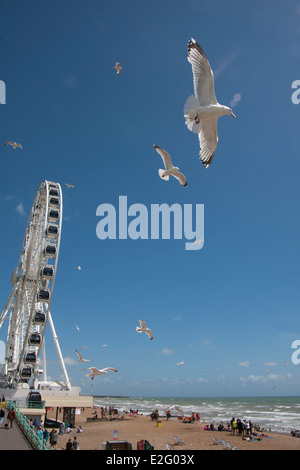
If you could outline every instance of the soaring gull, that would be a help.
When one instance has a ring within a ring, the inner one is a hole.
[[[71,184],[67,183],[64,184],[70,189],[71,188],[75,188],[75,186]]]
[[[119,62],[116,62],[116,65],[112,68],[117,70],[117,75],[119,75],[122,69],[122,67],[121,67]]]
[[[22,149],[22,145],[15,142],[9,141],[8,141],[3,145],[7,146],[10,145],[14,148],[12,149],[16,149],[18,147]]]
[[[184,365],[184,361],[182,361],[176,364],[179,366],[183,366]]]
[[[139,333],[145,332],[151,340],[153,340],[153,336],[151,331],[148,327],[147,329],[146,322],[139,319],[140,327],[136,327],[136,331]]]
[[[109,367],[101,369],[98,369],[94,367],[90,367],[92,368],[87,369],[91,371],[90,373],[85,376],[87,377],[91,377],[93,381],[94,377],[94,376],[101,375],[108,375],[107,371],[119,372],[115,368]]]
[[[217,125],[219,117],[226,114],[236,117],[233,113],[231,108],[219,104],[216,98],[214,87],[214,75],[207,58],[204,52],[198,43],[192,38],[188,44],[188,60],[192,66],[194,90],[194,95],[191,95],[187,100],[184,107],[184,112],[185,122],[189,130],[198,134],[200,145],[200,158],[204,167],[208,167],[211,163],[215,154],[218,140]]]
[[[162,158],[165,168],[165,170],[160,169],[158,170],[159,176],[163,179],[167,181],[169,180],[169,175],[171,175],[175,177],[184,187],[187,187],[187,181],[185,177],[182,173],[179,172],[179,168],[178,167],[174,167],[171,160],[171,157],[168,152],[167,152],[161,148],[155,145],[154,146],[154,147],[158,153]]]
[[[84,359],[80,352],[77,350],[75,350],[75,351],[78,356],[78,362],[91,362],[90,360],[86,359]]]

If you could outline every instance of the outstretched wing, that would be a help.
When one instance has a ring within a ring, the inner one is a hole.
[[[183,174],[176,170],[171,174],[181,183],[179,184],[184,185],[182,186],[187,187],[187,182],[186,178]]]
[[[200,144],[200,158],[204,167],[208,167],[211,163],[213,159],[216,149],[218,140],[218,136],[217,129],[218,118],[214,118],[216,119],[204,120],[202,122],[202,126],[200,131],[198,135]]]
[[[214,78],[213,73],[207,58],[204,52],[198,43],[192,38],[188,44],[188,60],[192,66],[194,88],[194,92],[196,97],[201,105],[204,106],[211,104],[216,104],[217,100],[215,95],[214,84]]]
[[[154,146],[154,147],[160,156],[161,156],[164,163],[166,169],[168,169],[172,167],[173,166],[172,163],[170,154],[161,148],[155,145]]]
[[[146,326],[146,322],[141,320],[139,320],[141,329],[145,330],[147,327]]]
[[[118,372],[118,370],[115,370],[117,369],[110,367],[105,368],[101,369],[105,371],[107,370],[115,372]]]
[[[153,340],[153,335],[151,330],[149,329],[147,329],[146,332],[148,336],[150,339],[151,340]]]

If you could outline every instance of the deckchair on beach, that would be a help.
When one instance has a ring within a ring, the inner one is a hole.
[[[172,446],[171,444],[167,443],[166,446],[168,450],[175,450]]]
[[[223,443],[225,449],[234,450],[240,450],[240,449],[236,447],[232,447],[229,442],[225,442],[225,439]]]
[[[214,437],[216,436],[213,436],[213,444],[216,445],[220,444],[224,444],[224,439],[220,440],[218,440]]]
[[[186,441],[179,439],[179,437],[175,435],[174,435],[175,443],[176,444],[182,444]]]

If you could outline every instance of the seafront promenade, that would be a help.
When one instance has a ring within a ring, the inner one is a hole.
[[[6,415],[3,422],[0,426],[0,450],[32,450],[30,446],[22,433],[18,427],[15,421],[12,428],[5,428],[4,425],[7,422]],[[7,415],[7,410],[6,413]]]

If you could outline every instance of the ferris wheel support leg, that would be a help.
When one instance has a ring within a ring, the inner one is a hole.
[[[51,315],[50,310],[48,313],[48,321],[49,321],[53,337],[54,342],[56,347],[59,358],[63,372],[65,378],[66,384],[68,390],[71,390],[71,384],[69,380],[68,376],[63,359],[58,341],[58,340],[54,326]]]

